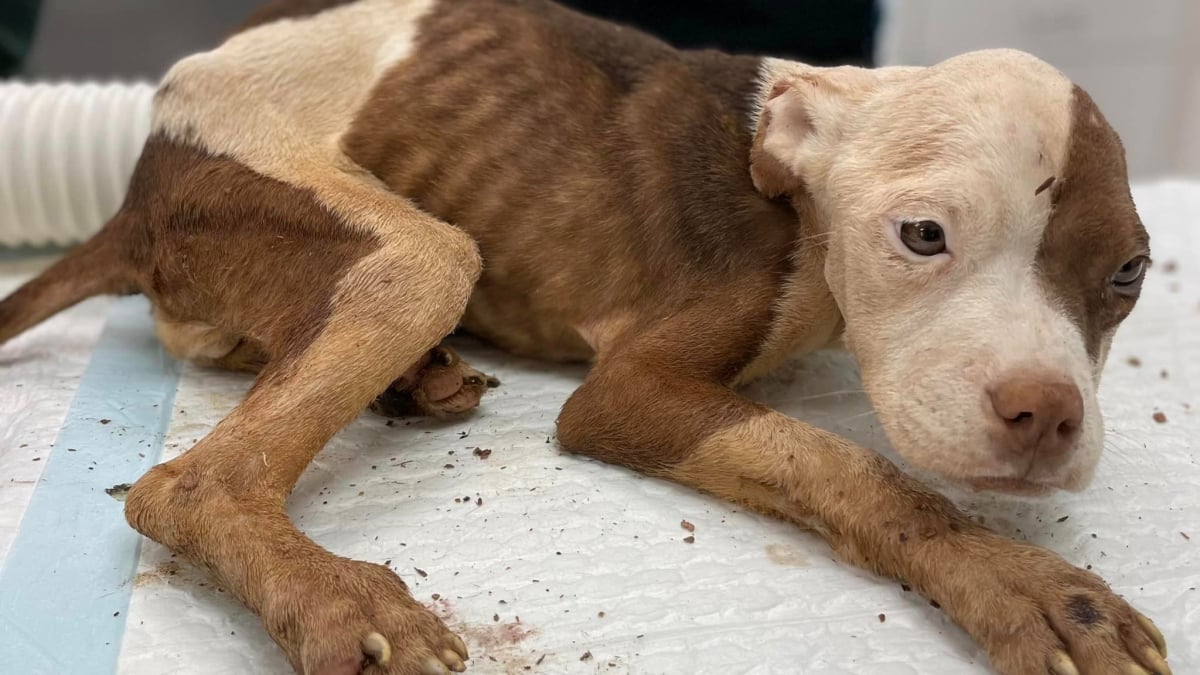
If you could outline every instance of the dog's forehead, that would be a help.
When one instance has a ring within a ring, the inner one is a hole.
[[[855,158],[866,162],[875,179],[881,178],[899,192],[924,193],[935,199],[945,196],[945,201],[970,201],[990,212],[972,220],[974,224],[996,226],[1024,226],[1035,237],[1049,215],[1048,201],[1029,198],[1046,178],[1063,173],[1071,136],[1073,83],[1053,67],[1027,54],[1004,49],[969,53],[890,81],[869,104],[862,119],[851,130]]]
[[[1040,174],[1054,175],[1061,172],[1066,162],[1070,143],[1074,86],[1068,78],[1048,64],[1026,53],[1009,50],[988,50],[968,54],[948,60],[930,68],[927,86],[937,92],[938,104],[945,106],[954,123],[948,126],[948,141],[963,151],[961,159],[986,165],[992,184],[1013,192],[1006,198],[1019,200],[1025,183],[1032,179],[1041,184]]]

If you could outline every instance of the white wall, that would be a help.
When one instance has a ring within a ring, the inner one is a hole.
[[[878,57],[881,64],[928,65],[963,52],[986,47],[1013,47],[1030,52],[1054,64],[1089,92],[1124,140],[1132,174],[1136,180],[1183,174],[1200,177],[1200,48],[1194,36],[1200,33],[1200,0],[884,0],[885,16]]]

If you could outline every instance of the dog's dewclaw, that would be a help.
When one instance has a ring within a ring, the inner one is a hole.
[[[1169,666],[1161,655],[1154,649],[1147,647],[1143,655],[1143,662],[1149,666],[1156,675],[1173,675]]]
[[[1054,675],[1079,675],[1079,672],[1070,656],[1064,652],[1058,651],[1051,659],[1050,664],[1050,672]]]
[[[463,640],[455,634],[450,633],[445,636],[445,641],[450,648],[457,653],[459,657],[465,661],[470,659],[468,648]]]
[[[1139,623],[1148,634],[1164,659],[1168,656],[1166,643],[1164,637],[1161,632],[1153,622],[1147,617],[1139,613],[1137,617]]]
[[[387,665],[391,658],[391,649],[390,645],[384,636],[377,632],[372,632],[363,639],[362,646],[363,653],[369,657],[373,662],[379,665]]]
[[[456,652],[450,649],[445,649],[442,653],[442,661],[447,664],[451,671],[456,672],[464,672],[466,667],[463,661]]]
[[[444,663],[439,659],[433,656],[428,656],[422,661],[421,670],[421,675],[449,675],[450,671]]]

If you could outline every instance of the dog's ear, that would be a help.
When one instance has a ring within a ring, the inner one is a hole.
[[[784,75],[773,83],[760,115],[750,157],[752,178],[757,190],[771,198],[798,193],[828,161],[846,122],[861,102],[867,99],[880,81],[876,71],[850,67],[813,68]]]

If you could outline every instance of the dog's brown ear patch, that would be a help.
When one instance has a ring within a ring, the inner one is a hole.
[[[773,108],[771,104],[791,90],[791,85],[785,81],[775,84],[760,117],[757,131],[750,154],[751,176],[757,190],[767,197],[773,198],[797,193],[803,186],[802,179],[776,155],[766,150],[765,145],[768,138],[779,131],[773,125],[788,124],[787,135],[794,137],[801,137],[812,130],[812,123],[806,111],[799,105],[788,106],[787,109]],[[786,119],[776,119],[777,114],[786,115]]]

